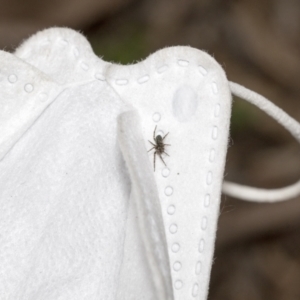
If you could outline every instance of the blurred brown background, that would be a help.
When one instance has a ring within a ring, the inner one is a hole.
[[[64,26],[79,30],[87,36],[97,54],[105,60],[126,64],[140,60],[162,47],[174,45],[188,45],[207,51],[223,66],[229,79],[256,91],[269,98],[300,122],[300,0],[294,0],[193,0],[54,0],[50,1],[26,0],[0,0],[0,48],[11,52],[25,39],[37,31],[52,26]],[[278,204],[254,204],[223,197],[220,216],[215,258],[213,267],[209,300],[216,300],[278,300],[293,300],[300,299],[300,198]],[[290,135],[271,119],[256,108],[245,102],[235,98],[234,102],[231,129],[231,141],[227,160],[226,179],[250,185],[268,188],[280,187],[295,182],[300,176],[300,148]]]

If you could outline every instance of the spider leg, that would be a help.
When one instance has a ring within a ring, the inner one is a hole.
[[[151,149],[146,152],[148,152],[155,148],[156,147],[152,147]]]
[[[164,146],[171,146],[171,144],[164,144]]]
[[[156,124],[153,134],[153,138],[155,142],[155,134],[157,126]]]
[[[152,143],[152,142],[148,140],[155,148],[156,145]]]
[[[171,156],[169,154],[164,151],[163,154],[164,152],[167,156]]]
[[[166,166],[166,164],[163,159],[160,153],[158,154],[165,166]]]
[[[155,150],[154,155],[154,162],[153,160],[154,168],[154,173],[155,171],[156,160],[156,156],[157,152]]]
[[[161,139],[164,140],[166,138],[169,133],[169,132]]]

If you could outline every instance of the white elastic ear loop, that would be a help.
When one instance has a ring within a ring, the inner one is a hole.
[[[250,187],[229,182],[224,181],[222,189],[223,193],[233,197],[242,199],[244,200],[260,202],[274,202],[286,200],[296,197],[300,195],[300,180],[297,182],[287,187],[275,189],[265,189]],[[300,144],[300,124],[281,109],[279,108],[270,101],[264,97],[236,83],[229,82],[230,89],[233,94],[255,105],[272,117],[292,134]]]
[[[165,231],[159,198],[152,167],[150,164],[145,146],[140,124],[139,118],[136,112],[133,110],[121,114],[119,118],[119,129],[118,136],[121,149],[128,168],[132,185],[131,190],[131,198],[135,203],[138,214],[138,222],[143,242],[145,247],[145,251],[149,264],[157,294],[155,299],[162,300],[169,300],[173,299],[173,293],[170,266]]]

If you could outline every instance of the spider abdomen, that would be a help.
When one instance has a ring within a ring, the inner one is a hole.
[[[163,159],[161,154],[165,154],[169,156],[165,151],[165,146],[170,146],[169,144],[165,144],[164,141],[164,140],[169,133],[168,133],[162,137],[161,135],[157,135],[156,137],[155,132],[157,127],[156,125],[153,134],[153,140],[155,143],[155,144],[150,141],[149,141],[152,145],[153,146],[148,152],[154,149],[155,150],[154,155],[153,166],[154,164],[154,172],[155,170],[155,161],[156,155],[158,155],[166,167],[166,164]]]
[[[156,140],[157,144],[162,143],[163,143],[163,140],[161,136],[159,134],[157,137],[156,135]]]

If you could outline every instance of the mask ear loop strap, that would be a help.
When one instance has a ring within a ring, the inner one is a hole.
[[[272,189],[264,189],[246,186],[230,182],[224,181],[222,189],[222,192],[227,195],[244,200],[258,202],[275,202],[287,200],[294,198],[300,195],[300,180],[295,183],[284,188]],[[265,112],[273,118],[293,135],[300,144],[300,124],[281,109],[266,98],[234,82],[229,82],[230,89],[233,94],[255,105]]]

